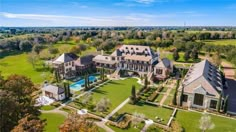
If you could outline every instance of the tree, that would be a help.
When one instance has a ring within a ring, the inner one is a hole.
[[[44,130],[44,127],[46,124],[45,120],[41,120],[36,116],[30,115],[26,115],[25,117],[20,120],[19,121],[17,127],[16,125],[12,131],[13,132],[39,132]]]
[[[199,121],[200,125],[199,123],[199,128],[204,132],[207,130],[210,130],[214,128],[215,126],[213,122],[212,124],[211,118],[208,114],[204,113]]]
[[[33,67],[35,70],[35,66],[38,60],[38,55],[34,52],[32,52],[28,54],[27,59],[28,61]]]
[[[218,100],[217,107],[217,111],[220,112],[221,108],[222,97],[222,93],[221,92],[219,99]]]
[[[77,46],[73,46],[70,50],[71,53],[77,54],[81,54],[81,51],[79,47]]]
[[[135,103],[137,99],[136,98],[136,90],[135,85],[132,85],[132,87],[130,99],[132,104],[136,104]]]
[[[85,74],[84,78],[85,84],[84,83],[85,87],[86,92],[89,88],[89,79],[88,74]]]
[[[222,61],[221,60],[220,52],[216,52],[212,57],[212,63],[218,67],[219,66],[220,66]]]
[[[134,126],[134,128],[136,128],[138,124],[142,122],[143,119],[144,121],[145,115],[141,113],[134,112],[132,115],[131,121]]]
[[[173,57],[176,62],[179,58],[179,54],[177,50],[177,48],[173,53]]]
[[[224,101],[224,107],[223,111],[224,109],[224,113],[226,113],[228,109],[228,97],[230,96],[227,95]]]
[[[145,75],[144,86],[146,89],[148,86],[148,80],[147,75]]]
[[[27,40],[22,40],[24,41],[21,41],[19,45],[19,49],[23,51],[30,51],[32,48],[32,43],[31,42]]]
[[[198,51],[195,49],[194,48],[191,54],[192,59],[195,61],[198,59]]]
[[[1,83],[0,96],[0,113],[1,117],[0,122],[0,130],[3,131],[10,131],[16,125],[17,125],[19,120],[25,117],[27,116],[25,115],[39,116],[40,113],[38,107],[35,107],[35,98],[33,93],[38,90],[31,81],[30,79],[24,76],[18,75],[10,75],[6,80],[2,79]]]
[[[96,105],[96,106],[95,110],[99,112],[106,112],[108,110],[111,105],[111,103],[109,99],[107,98],[104,98],[100,99],[100,100]]]
[[[63,82],[64,86],[65,94],[66,99],[69,99],[70,97],[70,89],[68,81],[64,80]]]
[[[35,44],[37,45],[34,45],[32,51],[38,54],[40,53],[40,52],[43,48],[43,46],[39,44]]]
[[[39,56],[41,59],[48,59],[52,57],[52,56],[47,49],[43,49],[45,50],[40,51]]]
[[[187,50],[184,55],[184,59],[186,63],[190,58],[190,51]]]
[[[69,114],[68,117],[60,127],[59,126],[60,132],[98,132],[98,128],[94,123],[94,122],[87,120],[86,121],[86,117],[83,115],[79,115],[75,113],[71,113],[73,114]]]
[[[92,99],[92,94],[90,93],[86,93],[82,98],[81,102],[83,105],[87,105],[88,103],[92,101],[93,97]]]
[[[103,67],[100,71],[100,77],[103,82],[105,79],[105,69]]]

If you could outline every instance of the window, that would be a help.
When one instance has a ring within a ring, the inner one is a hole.
[[[188,101],[188,95],[183,95],[183,100],[181,101],[186,102]]]
[[[199,94],[196,93],[194,97],[194,104],[196,105],[203,106],[203,102],[204,96],[205,95]]]
[[[162,69],[157,69],[156,73],[158,74],[162,74]]]
[[[215,100],[211,100],[210,103],[210,108],[216,109],[217,103],[217,101]]]
[[[72,66],[74,66],[74,62],[72,62]]]

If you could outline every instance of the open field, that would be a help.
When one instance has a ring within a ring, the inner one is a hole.
[[[236,45],[236,39],[224,39],[222,40],[204,40],[203,42],[207,44],[221,45]]]
[[[48,71],[43,68],[42,64],[39,64],[43,62],[39,62],[35,69],[33,69],[33,67],[27,60],[27,55],[26,53],[22,53],[22,54],[13,55],[4,57],[3,59],[0,59],[0,70],[2,73],[2,75],[6,77],[12,74],[15,74],[24,75],[28,77],[35,83],[42,83],[44,80],[43,76],[42,78],[42,73],[45,73],[47,79],[49,79],[52,74]]]
[[[105,97],[109,99],[110,99],[112,105],[109,111],[111,111],[117,107],[120,104],[124,101],[131,95],[131,91],[132,85],[135,85],[136,87],[136,91],[142,87],[137,83],[137,79],[131,78],[127,78],[129,79],[114,81],[112,81],[93,91],[93,100],[97,101],[98,102],[101,98]]]
[[[140,103],[139,103],[135,105],[127,104],[119,111],[118,112],[119,114],[124,113],[126,112],[131,114],[135,112],[141,113],[145,115],[147,119],[148,118],[151,119],[155,121],[156,121],[156,118],[154,117],[158,117],[163,119],[165,120],[161,123],[167,124],[168,121],[173,111],[169,109],[155,106],[148,105]]]
[[[176,116],[176,120],[183,126],[186,132],[192,131],[190,132],[197,132],[202,131],[199,128],[199,119],[201,118],[201,114],[200,113],[183,111],[178,111]],[[236,131],[236,126],[235,128],[236,122],[236,120],[230,119],[225,118],[211,115],[211,117],[212,121],[215,125],[214,129],[210,130],[207,131],[212,132],[232,132]]]
[[[39,117],[42,119],[46,119],[47,121],[46,120],[47,125],[45,127],[45,132],[55,132],[59,131],[59,127],[64,121],[66,117],[64,115],[53,113],[41,113],[43,114]]]

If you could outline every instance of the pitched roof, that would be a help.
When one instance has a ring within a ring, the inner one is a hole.
[[[93,63],[93,61],[94,55],[88,55],[81,57],[76,60],[75,65],[80,66],[88,65],[89,64]]]
[[[60,94],[64,93],[64,89],[54,85],[48,85],[42,88],[44,89],[42,90],[47,91],[54,94]]]
[[[155,66],[156,67],[162,67],[167,68],[171,66],[171,61],[169,59],[165,58],[162,58],[164,59],[160,59],[162,60],[158,62]]]
[[[222,77],[219,70],[207,60],[204,60],[200,62],[195,64],[191,67],[186,75],[184,80],[183,82],[183,86],[185,87],[184,91],[193,92],[193,88],[196,88],[197,84],[199,87],[200,85],[205,88],[205,90],[210,94],[214,94],[215,96],[214,91],[218,92],[216,93],[221,93],[223,87],[222,84]]]
[[[71,53],[63,53],[62,55],[58,57],[54,62],[53,60],[53,63],[59,64],[68,62],[73,61],[77,59],[77,56],[75,54]]]
[[[94,61],[100,63],[98,62],[109,64],[115,64],[116,62],[117,61],[112,61],[110,56],[100,55],[98,55],[94,57],[93,60]]]

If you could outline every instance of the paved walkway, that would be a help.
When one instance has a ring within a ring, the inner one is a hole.
[[[124,101],[117,107],[109,114],[105,117],[105,120],[107,120],[111,117],[118,111],[127,103],[129,102],[129,98],[128,98]]]
[[[101,127],[102,128],[107,132],[114,132],[112,129],[107,126],[106,126],[104,122],[95,122],[97,126]]]
[[[160,105],[161,107],[169,95],[172,89],[174,89],[176,87],[175,84],[176,86],[176,82],[172,82],[174,83],[171,83],[171,85],[167,85],[168,89],[164,95],[161,101],[160,100]],[[174,87],[174,86],[175,86],[175,87]]]

